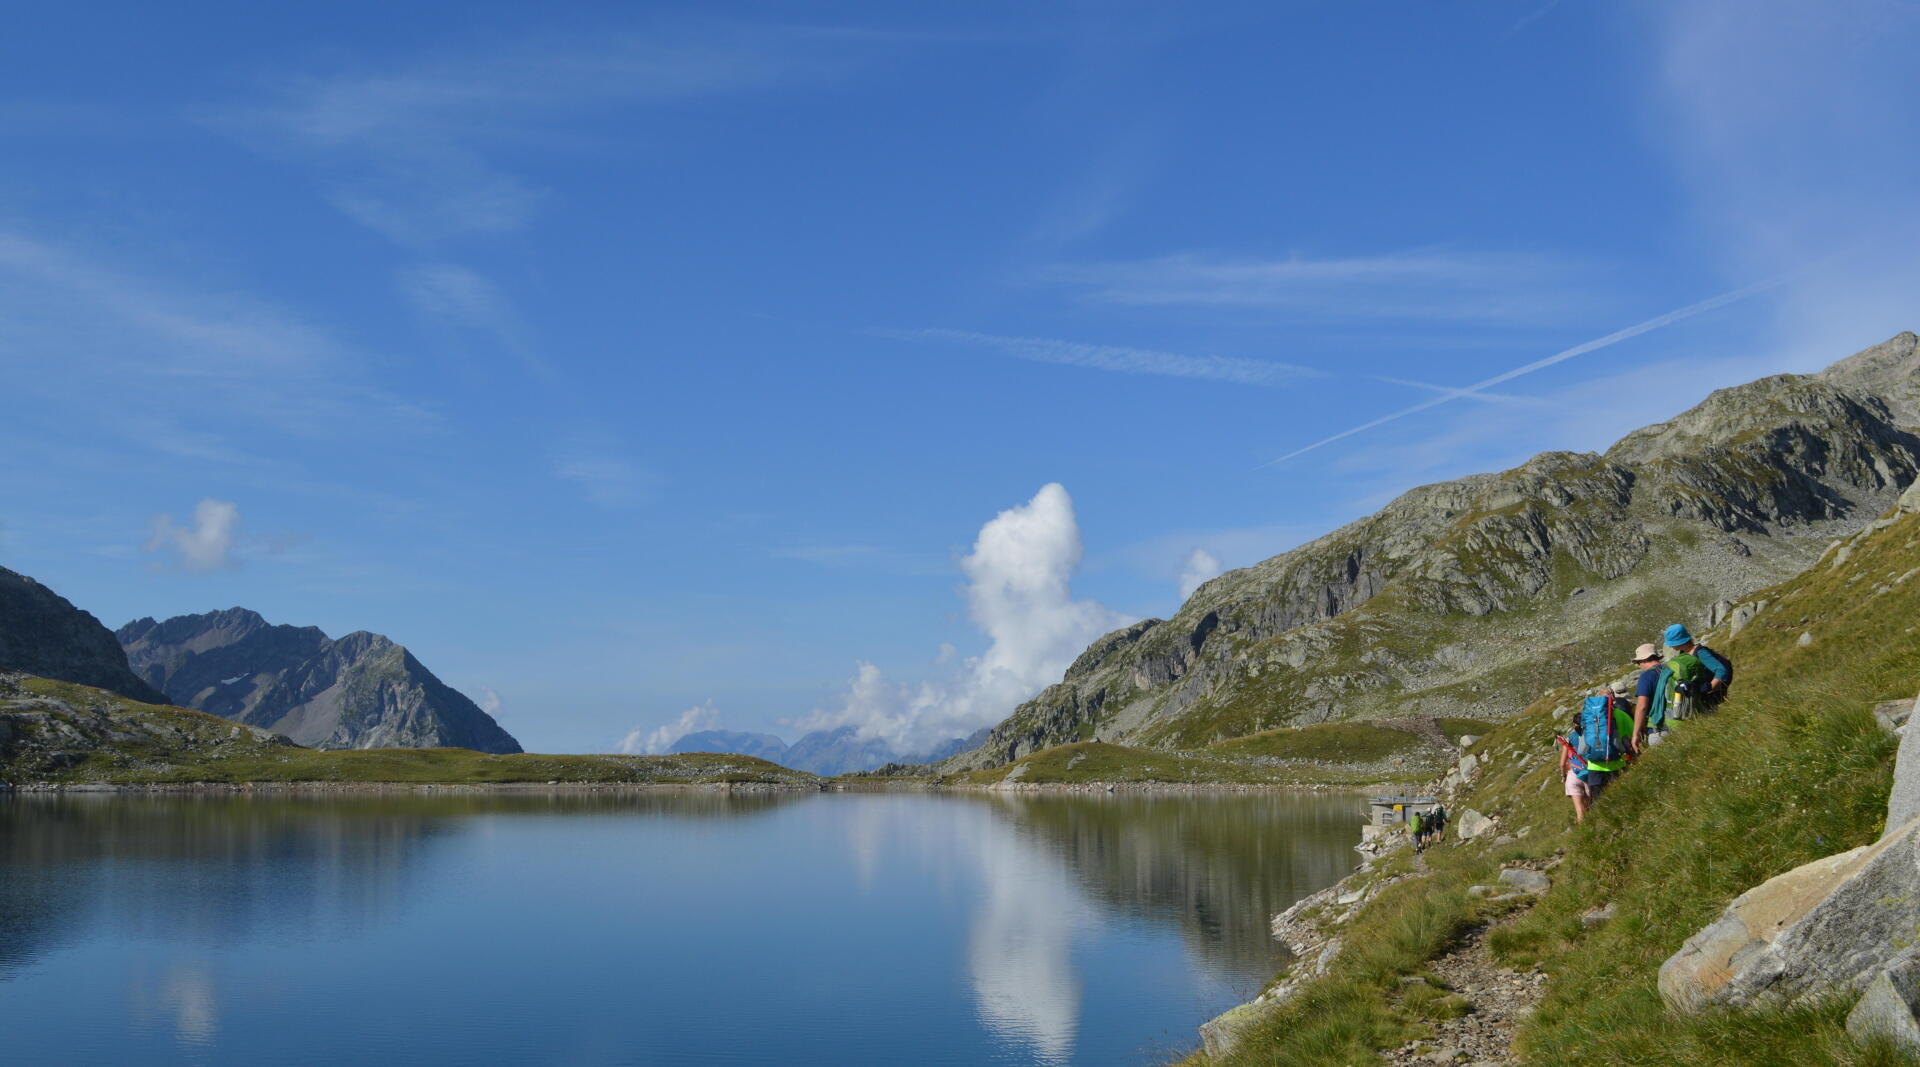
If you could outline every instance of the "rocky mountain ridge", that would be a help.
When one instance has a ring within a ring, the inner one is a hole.
[[[114,635],[90,613],[80,609],[34,579],[0,567],[0,670],[8,670],[101,688],[145,703],[166,703],[166,698],[132,671]]]
[[[444,683],[401,646],[382,635],[359,631],[332,640],[317,628],[273,625],[253,611],[239,608],[172,618],[160,623],[148,617],[126,624],[115,634],[133,671],[176,704],[288,736],[301,745],[320,748],[459,747],[490,753],[520,753],[521,747],[487,712]]]
[[[1395,715],[1501,718],[1521,708],[1542,688],[1568,683],[1618,658],[1665,620],[1702,616],[1713,606],[1798,573],[1830,543],[1872,521],[1920,472],[1920,342],[1907,332],[1812,375],[1777,375],[1720,391],[1676,418],[1629,433],[1604,453],[1546,452],[1513,469],[1414,488],[1372,515],[1259,564],[1219,576],[1200,587],[1172,619],[1142,621],[1098,639],[1053,686],[1019,708],[978,747],[941,765],[948,772],[1001,765],[1048,746],[1090,739],[1179,750],[1276,727]]]

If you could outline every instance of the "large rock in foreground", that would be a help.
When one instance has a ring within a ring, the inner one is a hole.
[[[166,698],[134,673],[113,634],[92,615],[80,609],[34,579],[0,567],[0,669],[96,687],[145,703],[166,704]]]
[[[1659,987],[1664,1000],[1676,1011],[1695,1012],[1713,1006],[1744,1007],[1784,1005],[1806,996],[1861,991],[1914,936],[1920,905],[1920,822],[1917,818],[1871,845],[1817,860],[1773,878],[1736,898],[1715,922],[1688,940],[1659,970]]]

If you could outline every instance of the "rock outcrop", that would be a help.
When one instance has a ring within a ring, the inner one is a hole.
[[[1895,766],[1895,776],[1889,799],[1887,820],[1882,833],[1889,833],[1920,815],[1920,721],[1920,714],[1920,697],[1911,702],[1904,721],[1899,727],[1901,739]],[[1888,721],[1896,717],[1888,715]]]
[[[1849,1035],[1862,1044],[1877,1039],[1886,1039],[1910,1055],[1920,1056],[1920,960],[1910,948],[1898,956],[1870,982],[1865,993],[1848,1016],[1847,1025]]]
[[[1870,845],[1820,859],[1774,877],[1736,898],[1715,922],[1692,937],[1659,970],[1659,986],[1663,999],[1675,1010],[1691,1012],[1715,1006],[1739,1007],[1782,1006],[1809,996],[1861,992],[1913,938],[1920,911],[1920,820],[1915,820]]]
[[[0,668],[105,689],[144,703],[166,703],[168,699],[134,673],[112,632],[91,615],[28,576],[0,567]]]
[[[999,766],[1051,745],[1089,739],[1166,748],[1190,748],[1268,728],[1389,715],[1504,717],[1543,689],[1579,681],[1650,635],[1623,629],[1621,619],[1695,618],[1802,570],[1835,538],[1850,534],[1880,514],[1920,473],[1920,384],[1914,335],[1904,334],[1813,375],[1779,375],[1717,392],[1685,414],[1627,435],[1603,454],[1545,453],[1514,469],[1413,489],[1370,516],[1298,548],[1207,582],[1168,620],[1146,620],[1099,638],[1057,683],[1014,711],[978,748],[948,762],[945,771]]]
[[[461,747],[489,753],[518,753],[522,747],[486,712],[438,678],[400,645],[381,635],[359,630],[334,641],[315,627],[275,626],[250,610],[237,608],[157,622],[149,617],[125,625],[116,634],[133,670],[177,704],[288,736],[301,745],[322,748]]]
[[[289,740],[264,730],[236,725],[199,713],[120,698],[119,694],[101,688],[49,683],[44,678],[0,670],[0,782],[40,780],[107,757],[102,770],[124,770],[206,758],[255,758],[285,750]]]

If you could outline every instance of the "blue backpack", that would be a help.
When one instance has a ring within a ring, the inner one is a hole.
[[[1625,766],[1625,746],[1618,736],[1614,713],[1616,699],[1609,695],[1594,695],[1585,698],[1579,717],[1579,729],[1571,745],[1582,758],[1574,761],[1574,769],[1582,781],[1591,784]]]

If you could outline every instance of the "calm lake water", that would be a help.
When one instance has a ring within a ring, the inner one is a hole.
[[[0,1060],[10,1063],[770,1063],[1113,1064],[1157,1062],[1196,1045],[1195,1026],[1253,992],[1285,962],[1266,930],[1271,915],[1350,870],[1363,805],[1357,796],[1278,795],[1034,797],[911,793],[742,795],[665,792],[620,795],[398,796],[292,799],[0,796]]]

